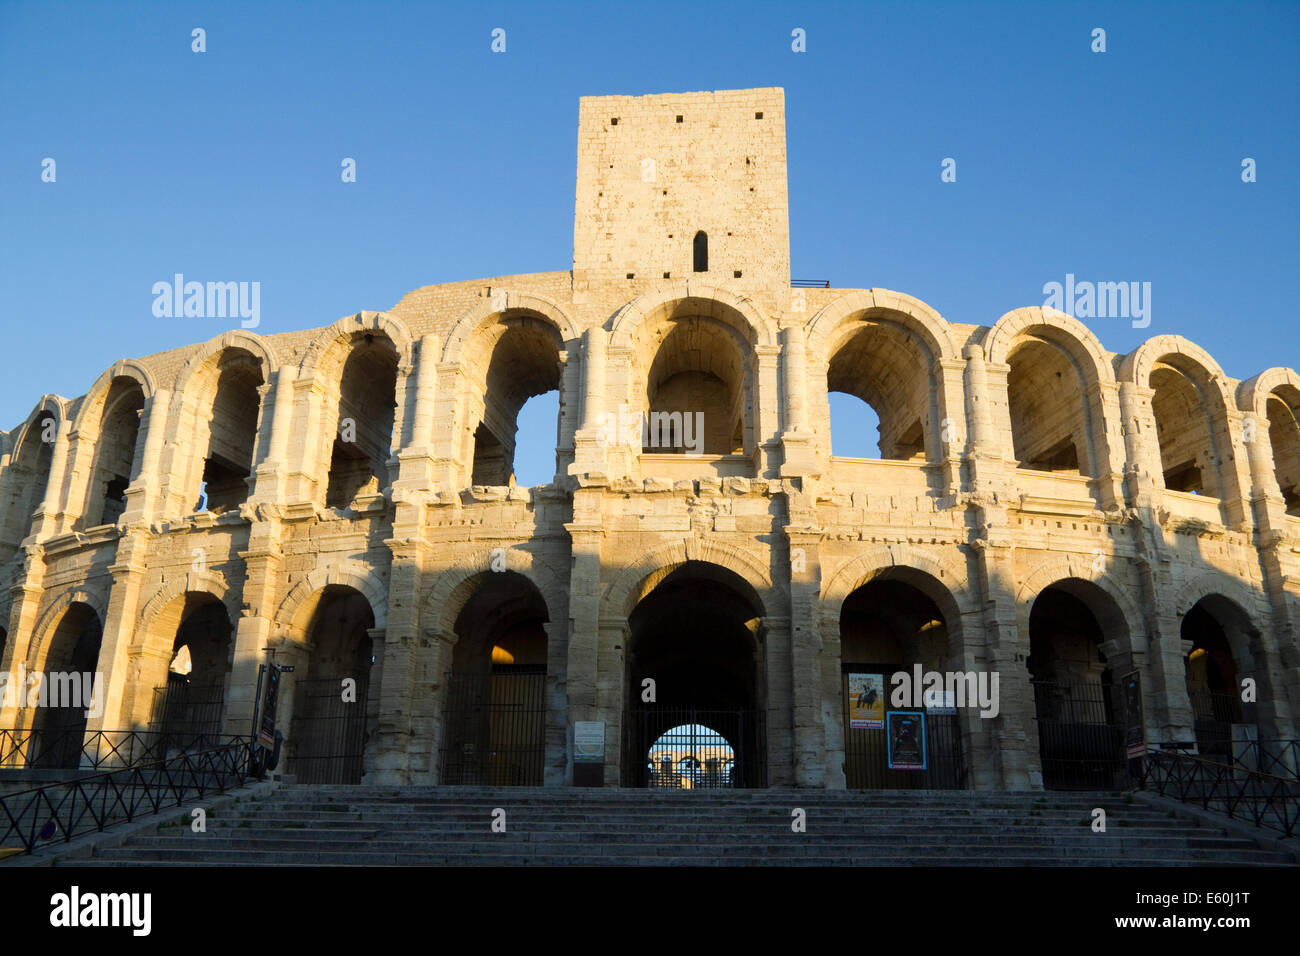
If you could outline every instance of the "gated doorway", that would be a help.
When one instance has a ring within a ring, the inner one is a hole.
[[[367,740],[366,714],[368,701],[368,674],[356,678],[355,701],[344,701],[341,678],[329,677],[301,680],[295,685],[295,735],[298,742],[294,762],[297,782],[319,784],[355,784],[361,782],[364,772],[365,745]]]
[[[1210,595],[1201,599],[1184,615],[1180,630],[1180,637],[1192,645],[1185,662],[1187,690],[1194,717],[1194,730],[1199,756],[1226,763],[1241,762],[1247,766],[1255,766],[1261,740],[1269,735],[1261,732],[1257,703],[1242,701],[1242,670],[1251,673],[1255,661],[1256,635],[1245,616],[1236,605],[1219,595]]]
[[[300,669],[292,686],[292,716],[289,735],[289,770],[301,783],[358,784],[364,778],[366,746],[377,718],[368,692],[375,659],[370,631],[374,626],[374,614],[367,599],[358,590],[342,585],[328,585],[318,593],[308,629],[308,653],[306,666]]]
[[[1033,689],[1044,788],[1059,790],[1118,790],[1126,787],[1127,764],[1122,717],[1112,676],[1100,647],[1104,634],[1092,607],[1074,592],[1057,585],[1044,589],[1035,600],[1030,613],[1030,655],[1027,662]]]
[[[957,616],[949,595],[939,582],[912,568],[891,568],[859,586],[846,598],[841,609],[840,622],[845,781],[848,789],[960,789],[967,785],[956,699],[904,700],[900,706],[893,705],[894,674],[904,673],[911,683],[918,665],[921,672],[947,673],[954,643],[946,621]],[[908,738],[908,754],[897,753],[900,734]],[[951,606],[946,614],[932,593]]]
[[[628,618],[629,630],[621,780],[623,786],[686,789],[757,788],[768,786],[766,731],[763,686],[761,603],[751,587],[733,572],[705,562],[691,561],[668,573],[642,598]]]
[[[452,671],[447,675],[440,766],[440,782],[455,785],[540,786],[544,783],[548,705],[546,603],[532,581],[516,572],[490,572],[475,582],[475,590],[457,617]]]
[[[170,661],[162,685],[154,688],[150,717],[150,729],[158,734],[161,752],[210,745],[221,732],[227,677],[230,665],[231,627],[227,611],[221,601],[206,593],[188,592],[171,603],[157,623],[165,625],[175,621],[174,636],[165,630],[159,636],[160,649],[170,644]]]

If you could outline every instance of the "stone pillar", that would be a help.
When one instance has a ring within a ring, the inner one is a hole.
[[[171,393],[160,388],[146,403],[143,415],[144,440],[140,469],[137,477],[125,491],[126,504],[122,520],[129,525],[141,523],[147,524],[153,519],[156,509],[160,482],[159,465]]]
[[[601,576],[601,549],[604,533],[599,524],[603,488],[581,488],[574,493],[575,521],[565,526],[572,539],[572,570],[570,580],[568,654],[566,667],[568,722],[566,738],[568,745],[568,766],[565,781],[572,783],[572,731],[574,722],[606,719],[606,756],[608,769],[612,748],[617,748],[621,738],[611,738],[608,718],[601,714],[598,681],[600,617],[599,596]],[[619,781],[616,772],[612,779],[607,775],[606,784],[617,786]]]
[[[843,770],[844,746],[839,668],[839,635],[822,635],[818,615],[821,603],[820,531],[787,527],[785,531],[789,546],[790,590],[790,617],[783,635],[775,626],[768,631],[769,635],[788,639],[793,753],[793,784],[798,787],[843,789],[846,785]],[[768,646],[768,668],[777,668],[777,647]],[[777,760],[770,759],[772,771],[777,769]],[[833,669],[835,681],[828,679]],[[837,652],[831,655],[828,644]]]
[[[58,533],[60,514],[67,510],[62,499],[64,480],[70,452],[69,436],[71,431],[71,422],[66,420],[59,423],[51,459],[50,470],[44,495],[32,522],[32,535],[41,541]]]
[[[783,349],[781,354],[783,371],[782,390],[785,417],[784,428],[781,438],[783,448],[780,472],[781,478],[816,473],[814,437],[808,422],[807,406],[808,402],[806,330],[802,324],[792,324],[782,329]]]

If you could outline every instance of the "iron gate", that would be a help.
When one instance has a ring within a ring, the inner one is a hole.
[[[299,783],[338,784],[361,783],[366,740],[368,676],[356,677],[356,700],[351,702],[343,701],[342,678],[336,677],[300,680],[294,686],[294,714],[290,739],[293,747],[293,771]]]
[[[1101,681],[1070,683],[1032,680],[1039,739],[1044,788],[1059,790],[1117,790],[1125,788],[1127,767],[1123,728],[1112,705],[1109,685]]]
[[[765,714],[757,709],[703,709],[692,707],[644,706],[629,711],[625,733],[624,782],[625,786],[681,789],[763,788],[767,786]]]
[[[889,676],[901,670],[911,671],[911,667],[852,664],[843,666],[842,687],[845,771],[847,789],[963,789],[966,785],[966,771],[957,716],[924,708],[925,770],[890,769],[887,737],[888,713],[895,711],[916,711],[910,707],[894,708],[889,703]],[[885,694],[884,706],[886,727],[878,728],[855,728],[851,727],[849,673],[881,674],[884,678]]]
[[[196,686],[181,675],[169,674],[167,684],[155,689],[150,730],[160,735],[160,749],[163,754],[172,749],[185,749],[211,741],[220,735],[224,708],[224,687],[220,685]]]
[[[441,780],[442,784],[471,785],[541,786],[543,781],[546,717],[545,695],[546,679],[545,667],[529,665],[494,665],[491,673],[479,675],[449,674],[444,741],[441,752]]]
[[[1190,694],[1190,701],[1194,715],[1194,729],[1199,755],[1208,759],[1229,763],[1233,762],[1233,725],[1243,723],[1241,700],[1234,692],[1210,691],[1201,691]]]

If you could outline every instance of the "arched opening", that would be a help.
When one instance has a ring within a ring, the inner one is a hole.
[[[516,483],[524,488],[552,484],[555,480],[560,411],[559,390],[553,390],[529,398],[520,409],[517,419],[516,445],[514,456],[514,471]]]
[[[1244,613],[1234,603],[1219,595],[1208,595],[1197,602],[1182,618],[1180,638],[1192,645],[1185,662],[1188,694],[1193,713],[1196,742],[1200,756],[1231,763],[1235,760],[1247,766],[1255,766],[1258,755],[1247,752],[1261,743],[1255,702],[1243,702],[1242,678],[1253,673],[1257,634]]]
[[[834,414],[837,405],[832,402],[832,442],[838,446],[841,431],[850,430],[852,444],[867,453],[855,457],[924,461],[927,456],[927,428],[930,421],[933,384],[927,354],[916,338],[902,327],[892,322],[866,319],[852,325],[834,347],[827,368],[827,395],[839,393],[856,397],[868,406],[877,423],[877,435],[871,435],[865,429],[869,424],[866,416],[858,415],[855,422],[836,422]]]
[[[371,605],[359,591],[343,585],[328,585],[318,593],[308,629],[307,664],[293,685],[293,716],[289,740],[289,769],[301,783],[360,784],[365,772],[366,745],[377,717],[377,700],[372,706],[369,691],[375,657],[370,632],[376,623]]]
[[[675,727],[697,728],[682,733],[695,735],[690,756],[701,764],[695,780],[733,787],[758,788],[767,786],[765,704],[761,604],[754,590],[734,572],[705,562],[689,561],[662,577],[638,603],[629,618],[626,664],[625,747],[622,762],[624,787],[664,785],[662,760],[656,765],[657,745]],[[710,759],[734,761],[730,772],[706,777]],[[721,738],[732,753],[727,759],[717,738]],[[644,699],[652,686],[654,700]]]
[[[3,528],[0,528],[0,560],[6,560],[14,554],[21,543],[31,532],[33,515],[45,498],[52,458],[53,443],[58,423],[52,413],[44,412],[35,419],[25,433],[21,443],[6,470],[7,486]]]
[[[458,615],[454,629],[457,636],[447,687],[440,781],[445,784],[542,786],[545,768],[547,639],[548,606],[531,580],[513,571],[481,574],[475,590]]]
[[[367,332],[354,334],[340,380],[336,436],[333,442],[325,506],[338,509],[348,508],[359,493],[378,493],[389,484],[388,462],[391,456],[396,398],[397,354],[388,337]]]
[[[91,471],[87,503],[81,524],[83,529],[117,522],[125,510],[127,488],[136,477],[139,464],[136,453],[142,414],[145,401],[143,390],[135,379],[119,376],[110,386],[102,412],[99,437],[95,444],[94,463]]]
[[[1291,386],[1284,386],[1274,390],[1268,397],[1266,405],[1269,439],[1273,454],[1275,473],[1288,515],[1300,516],[1300,391]]]
[[[160,736],[163,750],[195,748],[210,744],[221,734],[227,681],[231,665],[232,627],[224,604],[212,594],[189,592],[173,601],[156,626],[165,632],[174,628],[174,638],[170,643],[165,675],[154,678],[149,728]]]
[[[221,355],[216,391],[207,425],[207,443],[196,510],[220,512],[237,506],[245,501],[249,492],[248,480],[251,476],[261,401],[260,387],[264,384],[262,366],[253,355],[243,349],[228,349]]]
[[[664,731],[651,746],[648,755],[649,786],[653,788],[686,789],[725,789],[738,785],[730,778],[735,766],[735,750],[729,741],[719,732],[701,724],[683,724]]]
[[[96,678],[102,634],[102,627],[98,614],[86,603],[73,602],[63,612],[52,634],[43,665],[33,728],[34,746],[29,752],[29,766],[44,769],[78,769],[82,755],[88,711],[104,704],[102,695],[108,691]]]
[[[526,313],[506,315],[485,334],[489,338],[480,346],[489,351],[484,378],[470,386],[469,396],[482,396],[482,406],[471,419],[477,422],[473,432],[473,459],[471,485],[505,486],[513,483],[516,475],[516,441],[521,410],[530,398],[555,394],[557,414],[541,434],[551,438],[550,472],[545,481],[550,484],[558,467],[559,422],[562,409],[560,351],[562,344],[554,327],[547,321]]]
[[[1009,353],[1007,386],[1013,449],[1019,468],[1067,474],[1090,474],[1089,441],[1090,423],[1084,379],[1066,351],[1054,343],[1032,335],[1025,335]]]
[[[643,453],[661,454],[720,455],[744,454],[748,445],[747,430],[749,387],[748,365],[744,348],[735,331],[725,324],[700,316],[684,316],[668,321],[655,330],[654,356],[646,376],[646,398],[647,418],[643,428]]]
[[[1115,691],[1118,675],[1111,675],[1101,644],[1108,636],[1113,637],[1113,617],[1119,614],[1110,598],[1093,584],[1075,579],[1059,582],[1045,589],[1034,599],[1029,618],[1030,654],[1027,662],[1034,694],[1044,788],[1062,790],[1122,790],[1126,765],[1121,704]],[[1099,614],[1112,624],[1112,634],[1104,632]]]
[[[975,689],[963,681],[932,695],[923,694],[925,673],[948,674],[954,656],[944,611],[914,583],[895,577],[877,577],[854,590],[841,606],[840,625],[844,715],[846,786],[850,789],[950,789],[964,787],[966,778],[957,711],[958,706],[979,707],[978,674]],[[990,689],[985,677],[985,698]]]
[[[704,231],[697,231],[693,241],[693,272],[698,273],[708,273],[708,237]]]
[[[1219,470],[1219,458],[1212,426],[1211,407],[1206,398],[1210,385],[1206,376],[1190,365],[1185,368],[1176,367],[1170,357],[1156,364],[1150,376],[1150,385],[1153,390],[1152,408],[1156,424],[1164,484],[1167,490],[1221,498],[1222,494]]]

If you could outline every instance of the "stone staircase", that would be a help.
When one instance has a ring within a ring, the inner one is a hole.
[[[97,847],[92,857],[66,861],[76,866],[173,865],[592,865],[1103,865],[1295,865],[1296,858],[1228,829],[1118,794],[1087,794],[927,791],[834,792],[781,790],[705,792],[504,788],[358,787],[287,785],[256,798],[225,803],[209,811],[206,833],[192,833],[188,817],[134,834],[119,846]],[[1093,807],[1107,810],[1107,832],[1095,834],[1091,827]],[[792,832],[793,808],[806,812],[806,833]],[[492,832],[493,810],[505,810],[505,832]]]

